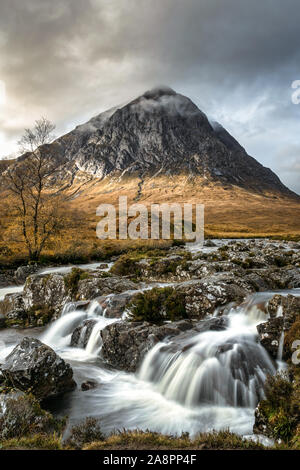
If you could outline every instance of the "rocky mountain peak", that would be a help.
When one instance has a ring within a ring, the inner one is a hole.
[[[159,86],[148,91],[126,104],[112,108],[94,117],[86,123],[76,127],[73,131],[58,139],[52,144],[53,152],[61,172],[66,164],[74,176],[79,171],[98,178],[117,176],[121,178],[125,175],[137,175],[143,179],[148,176],[153,177],[156,173],[169,175],[184,174],[192,177],[196,176],[210,182],[216,181],[225,185],[235,185],[260,192],[271,191],[293,195],[272,171],[264,167],[246,153],[245,149],[218,123],[210,122],[205,114],[187,97],[166,86]]]

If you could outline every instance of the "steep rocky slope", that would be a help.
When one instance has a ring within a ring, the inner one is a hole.
[[[217,123],[210,124],[205,114],[188,98],[168,88],[161,87],[147,92],[124,106],[117,107],[100,114],[84,124],[76,127],[72,132],[63,136],[44,148],[52,162],[59,169],[53,181],[65,180],[68,175],[72,184],[76,175],[83,172],[87,176],[100,178],[117,176],[134,175],[143,179],[148,176],[185,174],[189,177],[200,177],[208,181],[217,181],[224,185],[229,184],[260,192],[269,191],[290,195],[294,194],[286,188],[272,171],[264,167],[246,153],[243,147],[221,126]]]

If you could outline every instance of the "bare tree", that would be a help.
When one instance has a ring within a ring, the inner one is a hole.
[[[62,193],[57,191],[53,191],[49,185],[49,177],[55,172],[55,166],[51,160],[51,147],[45,144],[50,143],[53,138],[52,133],[55,128],[54,124],[44,118],[37,120],[33,129],[26,129],[19,143],[23,150],[27,150],[27,154],[18,161],[16,165],[9,167],[7,171],[3,174],[6,188],[13,195],[18,215],[18,220],[22,230],[22,234],[27,247],[30,260],[38,260],[47,242],[51,236],[59,231],[62,227],[62,208],[64,200]]]
[[[43,145],[50,143],[54,139],[54,135],[52,133],[55,129],[56,126],[50,121],[44,117],[40,119],[35,121],[35,124],[33,129],[26,128],[23,135],[18,143],[20,147],[23,152],[35,152],[37,148]]]

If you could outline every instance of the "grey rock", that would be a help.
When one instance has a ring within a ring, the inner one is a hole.
[[[135,294],[135,291],[125,292],[118,294],[113,294],[106,296],[102,296],[96,299],[95,299],[101,307],[104,316],[108,318],[121,318],[126,308]]]
[[[212,314],[216,308],[224,306],[231,302],[241,302],[251,291],[248,284],[240,281],[229,275],[223,275],[221,276],[212,276],[200,281],[194,280],[183,282],[177,285],[176,288],[177,292],[183,293],[186,299],[185,305],[189,317],[202,319],[208,314]]]
[[[31,436],[36,433],[52,433],[55,429],[55,422],[51,414],[40,408],[38,402],[31,396],[19,391],[12,391],[12,392],[0,394],[0,439],[6,439],[22,437],[29,434]]]
[[[97,383],[97,382],[90,380],[88,380],[86,381],[81,384],[81,389],[82,391],[86,391],[96,388],[98,384]]]
[[[150,324],[146,322],[118,322],[107,326],[101,331],[101,335],[103,343],[101,354],[102,358],[111,366],[124,371],[133,372],[137,369],[145,355],[156,343],[164,339],[178,335],[183,331],[193,327],[193,323],[187,321],[183,322],[175,322],[171,324],[157,325]]]
[[[2,318],[2,328],[5,324],[9,324],[10,327],[22,327],[27,317],[27,315],[23,297],[21,293],[17,293],[15,294],[7,294],[4,299],[4,300],[0,302],[0,313],[3,317]]]
[[[211,240],[209,239],[204,242],[204,247],[214,247],[218,246]]]
[[[76,328],[75,329],[72,334],[71,341],[71,347],[85,348],[86,347],[92,331],[97,321],[93,319],[88,319],[90,320],[84,320],[83,323]]]
[[[276,359],[279,347],[280,339],[283,328],[283,317],[279,317],[277,318],[273,318],[266,322],[260,324],[256,327],[259,335],[261,345],[262,344],[272,357]]]
[[[66,288],[63,275],[57,274],[49,274],[45,275],[33,275],[28,277],[24,286],[23,297],[25,310],[37,305],[42,307],[47,306],[53,308],[56,313],[59,314],[63,305],[70,299],[69,294]]]
[[[117,276],[108,277],[102,278],[97,276],[78,281],[78,299],[83,300],[91,300],[103,295],[107,295],[113,293],[120,293],[124,291],[130,290],[134,290],[137,288],[136,284],[128,279]]]
[[[49,347],[37,339],[26,337],[13,350],[7,357],[4,363],[1,367],[6,382],[16,388],[25,392],[30,391],[34,396],[40,400],[57,396],[70,391],[74,389],[76,385],[73,379],[73,373],[72,368]]]
[[[273,358],[277,357],[279,345],[282,334],[286,335],[290,330],[299,318],[300,314],[300,298],[292,295],[283,296],[283,295],[276,294],[268,303],[267,309],[270,316],[269,320],[257,326],[259,337],[261,343]],[[290,358],[292,352],[284,341],[283,350],[283,359],[286,360]]]
[[[29,275],[33,274],[39,269],[41,269],[36,265],[28,265],[26,266],[22,266],[18,267],[14,273],[14,277],[17,283],[24,283],[26,279]]]

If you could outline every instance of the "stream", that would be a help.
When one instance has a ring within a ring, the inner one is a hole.
[[[69,426],[89,415],[100,418],[103,432],[125,429],[147,429],[173,435],[188,432],[192,436],[198,433],[228,428],[233,432],[253,439],[254,410],[258,402],[264,396],[263,385],[266,375],[286,366],[281,360],[283,340],[279,344],[277,361],[273,361],[258,341],[256,325],[268,319],[261,309],[275,293],[300,295],[300,288],[283,291],[252,294],[239,307],[233,307],[225,314],[226,328],[219,331],[208,331],[183,335],[180,339],[174,338],[154,346],[145,357],[139,369],[135,374],[122,372],[111,369],[100,359],[101,343],[100,330],[110,323],[117,322],[120,318],[106,318],[105,313],[97,302],[91,302],[87,311],[75,310],[72,303],[66,305],[59,319],[45,329],[35,328],[28,330],[0,330],[0,364],[23,336],[34,336],[50,346],[65,360],[71,364],[78,387],[75,391],[49,403],[49,409],[57,416],[69,416]],[[69,347],[72,331],[86,319],[97,319],[85,349]],[[83,392],[79,385],[86,380],[94,380],[97,384],[96,388]],[[52,272],[64,272],[72,267],[50,268]],[[94,269],[97,265],[84,265],[84,269]],[[0,289],[1,296],[5,289]]]

